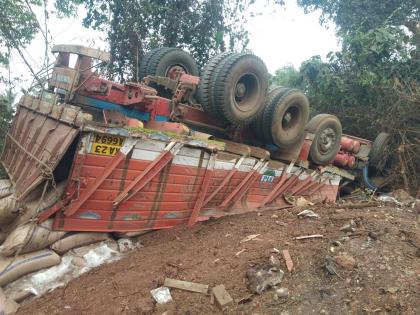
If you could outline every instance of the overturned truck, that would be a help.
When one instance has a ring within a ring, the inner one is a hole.
[[[58,56],[46,83],[35,93],[24,95],[19,102],[10,130],[7,134],[1,160],[9,178],[1,183],[0,222],[4,242],[0,250],[3,255],[16,255],[44,248],[73,232],[138,233],[150,230],[168,228],[185,223],[189,225],[208,218],[285,206],[292,196],[302,196],[310,200],[335,200],[341,183],[354,180],[356,173],[368,164],[371,141],[342,134],[340,121],[333,115],[321,114],[309,120],[309,104],[302,91],[281,87],[268,88],[267,70],[260,58],[248,53],[225,53],[213,58],[200,73],[190,54],[175,48],[158,48],[145,55],[139,69],[140,81],[121,84],[105,79],[98,74],[98,69],[109,61],[109,53],[74,45],[59,45],[52,48]],[[39,244],[32,244],[36,228],[46,226],[51,234],[43,237]],[[10,244],[17,231],[28,225],[32,226],[17,244]],[[71,55],[76,57],[73,67]]]

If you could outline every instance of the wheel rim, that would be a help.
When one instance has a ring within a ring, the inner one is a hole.
[[[233,97],[235,107],[239,110],[244,112],[248,111],[256,106],[256,102],[258,98],[260,89],[260,83],[258,78],[254,74],[250,73],[245,73],[239,78],[234,86]]]
[[[165,72],[165,77],[167,77],[173,80],[178,80],[182,74],[187,74],[187,70],[182,65],[178,65],[171,65],[170,68],[169,66]]]
[[[328,153],[334,146],[337,140],[336,135],[333,129],[331,128],[326,128],[320,132],[319,137],[318,145],[319,151],[323,153],[324,154]]]
[[[299,122],[300,118],[300,112],[298,107],[294,105],[292,105],[287,109],[282,118],[281,125],[283,130],[288,131],[294,129]]]

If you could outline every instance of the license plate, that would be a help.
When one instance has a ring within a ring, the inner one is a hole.
[[[124,138],[118,136],[110,135],[105,135],[95,134],[94,139],[91,150],[91,153],[100,155],[115,156],[119,150],[122,146],[124,141]]]

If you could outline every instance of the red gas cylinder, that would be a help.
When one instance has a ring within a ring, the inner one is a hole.
[[[347,166],[349,158],[349,155],[341,151],[339,152],[338,152],[334,160],[334,164],[338,166],[344,167]]]
[[[351,138],[344,136],[343,136],[340,143],[341,145],[341,150],[348,152],[354,153],[358,153],[361,145],[359,141],[351,139]]]
[[[341,150],[348,152],[353,152],[354,146],[354,141],[350,138],[343,136],[340,143],[341,145]]]
[[[356,158],[352,155],[348,155],[348,159],[347,166],[350,168],[354,168],[355,166]],[[360,147],[359,148],[360,150]]]
[[[354,156],[342,151],[339,151],[336,156],[334,162],[335,165],[342,167],[354,168],[355,166],[356,159]]]
[[[354,141],[353,153],[357,153],[356,154],[360,151],[361,143],[359,141],[355,140]]]

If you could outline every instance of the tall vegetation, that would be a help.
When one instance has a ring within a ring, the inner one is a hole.
[[[321,24],[331,20],[337,25],[338,35],[342,41],[342,51],[328,54],[328,60],[324,63],[318,55],[302,63],[299,72],[299,78],[289,69],[280,69],[275,77],[284,79],[285,75],[290,77],[295,86],[304,89],[310,98],[312,107],[318,112],[329,112],[337,115],[342,122],[345,132],[372,139],[381,131],[387,131],[393,135],[395,153],[403,158],[397,159],[390,165],[393,170],[388,175],[394,174],[397,181],[401,179],[400,169],[405,169],[409,184],[414,191],[418,190],[419,183],[420,155],[420,55],[419,51],[420,39],[420,11],[419,2],[414,0],[395,0],[383,1],[347,0],[334,1],[328,0],[299,0],[298,3],[307,11],[321,10]]]
[[[246,20],[244,13],[256,0],[116,0],[112,1],[98,0],[57,0],[57,5],[61,11],[67,14],[71,14],[73,6],[81,4],[85,6],[87,13],[83,20],[84,26],[106,32],[112,58],[109,70],[112,75],[117,75],[119,79],[128,78],[136,78],[137,66],[145,52],[157,47],[166,46],[184,48],[190,52],[199,64],[203,65],[208,59],[209,55],[227,50],[241,50],[248,44],[248,34],[244,27]]]

